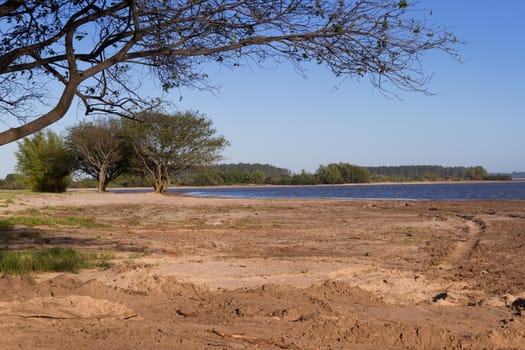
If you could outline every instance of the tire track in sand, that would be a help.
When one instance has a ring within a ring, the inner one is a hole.
[[[442,265],[442,267],[445,267],[449,269],[453,266],[460,264],[466,259],[468,259],[472,253],[479,243],[486,228],[486,224],[484,220],[478,217],[473,216],[469,215],[457,215],[457,217],[463,220],[467,227],[466,231],[468,236],[464,240],[457,243],[453,251],[449,256],[446,266]]]

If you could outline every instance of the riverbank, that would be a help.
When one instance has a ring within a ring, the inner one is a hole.
[[[358,349],[522,348],[525,343],[525,322],[511,302],[525,295],[523,233],[525,229],[525,209],[522,202],[502,201],[437,202],[300,200],[274,200],[200,198],[143,193],[125,194],[68,193],[39,195],[17,195],[3,206],[0,219],[13,215],[93,218],[98,227],[51,226],[29,227],[2,227],[2,248],[12,250],[66,245],[82,251],[108,252],[114,256],[112,268],[104,270],[84,270],[78,274],[50,274],[27,277],[3,276],[0,280],[0,342],[5,349],[26,348],[54,349],[85,348],[172,349],[219,348]]]

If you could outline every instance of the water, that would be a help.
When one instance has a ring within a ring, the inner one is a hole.
[[[435,184],[431,183],[419,184],[381,184],[338,186],[294,186],[242,187],[220,187],[186,188],[182,189],[172,188],[168,192],[181,193],[196,196],[237,198],[316,198],[339,199],[374,199],[397,200],[525,200],[525,181],[511,181],[507,182],[473,183],[444,183]]]

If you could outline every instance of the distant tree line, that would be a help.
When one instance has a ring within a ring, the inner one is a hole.
[[[466,167],[449,167],[429,165],[415,166],[400,166],[364,167],[346,163],[335,163],[320,166],[314,174],[304,171],[293,175],[289,170],[268,165],[239,163],[240,164],[223,164],[206,168],[186,175],[179,179],[178,184],[189,186],[205,186],[247,184],[292,185],[310,185],[356,183],[383,182],[430,181],[496,180],[503,181],[513,179],[508,175],[489,174],[482,166]]]
[[[321,165],[315,173],[303,171],[294,174],[290,170],[273,166],[268,164],[250,163],[238,163],[236,164],[221,164],[189,169],[173,174],[173,181],[175,185],[194,186],[208,186],[245,184],[290,185],[308,185],[331,184],[381,182],[428,181],[435,181],[446,180],[453,181],[476,180],[494,180],[503,181],[512,180],[512,176],[508,174],[489,174],[482,166],[466,167],[421,166],[363,167],[346,163],[335,163],[327,165]],[[111,187],[146,187],[151,186],[151,179],[143,173],[129,170],[111,181]],[[0,188],[7,189],[20,189],[27,188],[27,182],[22,174],[8,174],[5,180],[0,180]],[[97,187],[100,183],[95,175],[78,178],[69,185],[70,187],[85,188]],[[512,173],[515,175],[519,178],[520,173]],[[521,175],[525,178],[525,173]]]
[[[29,188],[35,191],[62,192],[68,187],[96,187],[101,193],[111,184],[115,187],[142,187],[153,186],[156,192],[164,192],[172,182],[178,185],[199,186],[234,185],[239,184],[306,185],[385,182],[456,180],[513,180],[510,175],[489,174],[482,166],[466,167],[449,167],[429,165],[365,167],[347,163],[334,163],[320,166],[314,174],[304,171],[294,174],[290,170],[266,164],[246,163],[210,165],[221,158],[218,153],[228,142],[221,136],[216,136],[209,120],[195,112],[180,113],[173,115],[149,112],[141,115],[142,121],[103,119],[88,123],[81,123],[70,128],[66,136],[62,138],[50,131],[42,131],[20,142],[17,157],[19,174],[9,174],[5,180],[0,180],[0,188],[9,189]],[[71,175],[76,172],[75,181]]]
[[[489,174],[482,166],[464,167],[447,167],[435,165],[411,165],[407,166],[390,166],[366,167],[371,172],[374,182],[389,181],[397,182],[406,181],[417,181],[462,180],[499,180],[501,181],[512,180],[512,176],[505,174]]]
[[[367,167],[370,172],[376,177],[386,177],[386,178],[402,180],[404,179],[409,180],[432,180],[443,179],[447,180],[452,179],[465,179],[467,172],[467,167],[447,167],[435,165],[410,165],[408,166],[387,166]]]
[[[268,165],[238,163],[240,164],[224,164],[203,169],[188,176],[180,180],[178,184],[193,186],[203,186],[245,184],[295,185],[341,184],[346,183],[363,183],[370,182],[370,173],[366,168],[351,164],[346,163],[330,164],[326,166],[322,165],[315,173],[309,173],[303,170],[300,174],[292,174],[289,170]]]
[[[287,176],[293,173],[288,169],[276,167],[272,165],[267,164],[253,163],[238,163],[234,164],[219,164],[211,167],[220,172],[228,172],[249,173],[253,173],[257,171],[263,172],[267,176],[274,177]]]

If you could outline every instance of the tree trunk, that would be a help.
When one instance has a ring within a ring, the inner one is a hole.
[[[98,180],[98,187],[97,189],[99,194],[106,191],[107,184],[106,177],[106,170],[103,166],[100,171],[99,173]]]
[[[170,179],[163,178],[161,179],[157,179],[154,184],[155,193],[159,193],[159,194],[163,193],[168,189],[170,181],[168,180]]]
[[[159,169],[157,173],[157,176],[155,177],[153,187],[154,185],[155,192],[160,194],[165,192],[168,188],[170,183],[170,178],[166,170],[164,169]]]

